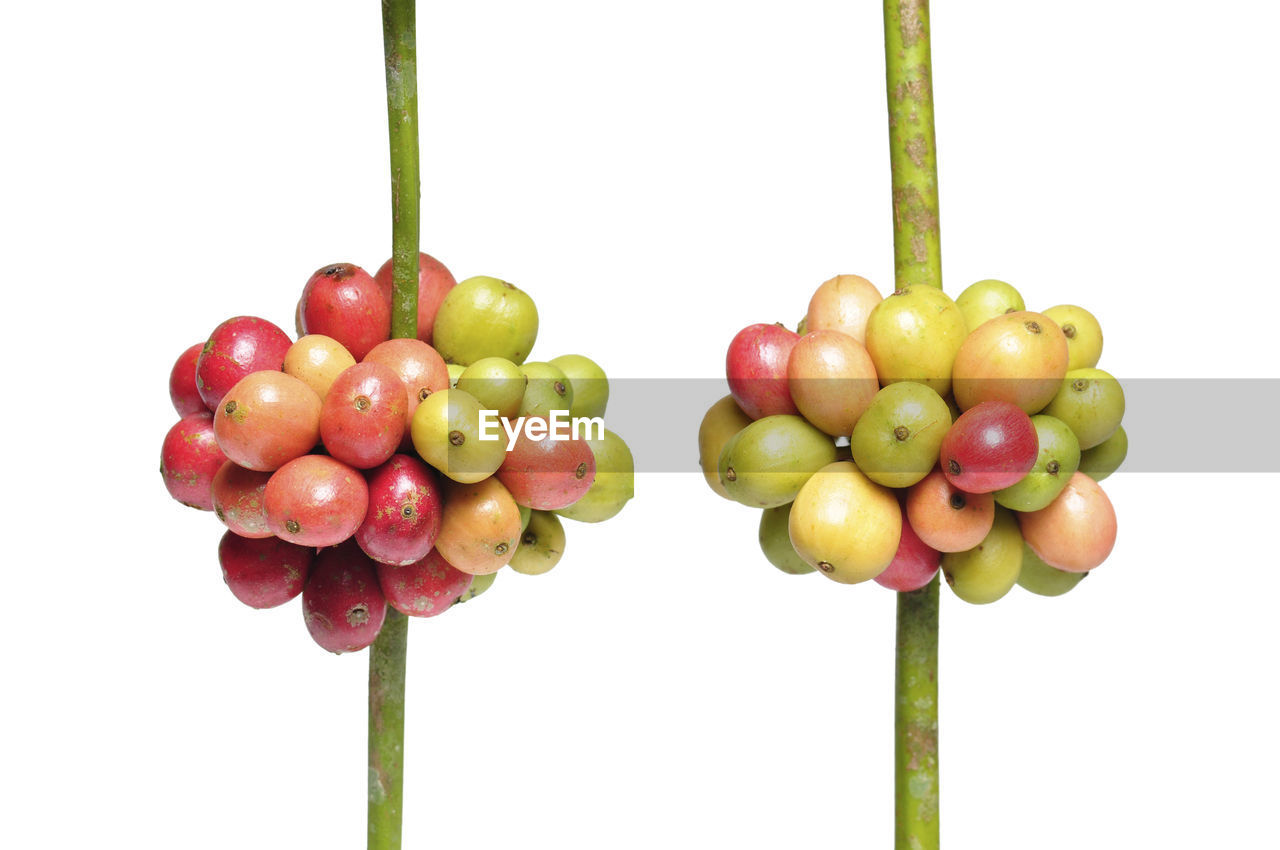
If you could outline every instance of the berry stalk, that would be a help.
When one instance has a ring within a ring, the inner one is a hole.
[[[382,5],[391,175],[393,239],[393,288],[391,334],[393,338],[417,338],[417,322],[420,189],[417,114],[415,0],[383,0]],[[399,850],[402,843],[405,692],[408,617],[391,608],[378,637],[370,648],[368,732],[368,792],[367,847],[371,850]]]
[[[942,287],[936,147],[932,90],[928,0],[884,0],[886,79],[892,181],[895,289],[914,284]],[[939,580],[936,576],[924,589],[898,594],[897,611],[895,689],[895,849],[900,850],[937,850],[939,843],[938,706],[937,675],[939,600]]]

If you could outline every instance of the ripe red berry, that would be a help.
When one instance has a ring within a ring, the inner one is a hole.
[[[213,478],[212,487],[213,509],[218,518],[232,532],[244,538],[267,538],[273,536],[267,524],[265,509],[265,488],[271,476],[270,472],[249,470],[228,459]]]
[[[225,582],[235,597],[248,606],[261,609],[277,607],[301,593],[315,555],[314,548],[294,545],[273,537],[254,539],[243,537],[229,530],[224,535],[219,545],[218,554]]]
[[[322,334],[339,341],[358,362],[376,345],[390,337],[391,313],[391,292],[382,288],[364,269],[349,263],[338,263],[318,269],[305,284],[299,306],[300,326],[305,334]]]
[[[314,390],[301,380],[281,371],[261,371],[250,374],[228,390],[215,414],[215,432],[220,446],[227,456],[241,466],[261,471],[273,471],[293,459],[309,453],[318,443],[320,435],[321,402]]]
[[[450,608],[454,602],[470,588],[474,576],[454,568],[435,549],[422,559],[409,565],[397,566],[379,563],[376,567],[380,583],[389,604],[406,615],[426,617],[439,615]]]
[[[249,316],[241,316],[226,320],[215,329],[204,346],[197,362],[196,373],[197,388],[207,408],[211,411],[216,411],[223,396],[239,381],[253,372],[268,370],[277,371],[281,370],[285,356],[292,343],[285,332],[267,320]]]
[[[385,619],[387,603],[378,581],[374,563],[352,541],[342,545],[322,550],[316,558],[302,594],[304,619],[309,632],[316,643],[330,652],[340,653],[357,651],[373,644]]]
[[[277,537],[300,545],[318,547],[333,546],[350,538],[363,521],[368,507],[368,486],[360,472],[330,457],[321,455],[305,455],[287,463],[273,474],[266,487],[264,498],[268,526]]]
[[[178,414],[183,417],[208,410],[196,384],[196,365],[203,348],[203,343],[196,343],[184,351],[178,358],[171,370],[169,382],[170,398]]]
[[[507,453],[496,475],[519,505],[545,511],[558,510],[573,504],[585,494],[595,479],[596,469],[595,459],[589,443],[582,439],[530,439],[522,429],[511,451]]]
[[[968,493],[988,493],[1011,486],[1021,480],[1034,466],[1039,449],[1037,433],[1029,416],[1018,406],[1006,401],[986,401],[969,408],[955,421],[943,440],[940,452],[941,469],[948,480],[956,487]]]
[[[170,428],[163,442],[160,470],[167,490],[174,499],[188,506],[203,510],[213,510],[212,481],[227,459],[219,447],[214,434],[212,414],[205,412],[185,417]]]
[[[366,515],[355,536],[360,547],[374,560],[384,564],[407,565],[421,560],[431,551],[440,532],[443,504],[434,474],[427,465],[417,458],[398,453],[385,463],[367,474],[369,497]]]
[[[754,419],[771,415],[799,413],[790,394],[787,370],[791,352],[799,340],[799,335],[777,324],[754,324],[740,331],[731,342],[726,357],[726,373],[731,394],[744,413]]]
[[[376,345],[365,358],[363,362],[378,362],[391,368],[401,379],[407,391],[406,432],[401,448],[405,451],[413,451],[411,436],[408,432],[416,407],[432,393],[450,388],[450,381],[448,368],[443,359],[434,348],[421,340],[393,339]]]
[[[319,433],[326,449],[333,457],[356,468],[367,469],[380,465],[390,458],[402,441],[406,425],[407,393],[404,383],[391,368],[377,362],[364,362],[352,366],[341,373],[330,388],[323,402],[319,416]]]
[[[904,592],[916,590],[927,585],[940,568],[941,553],[925,544],[910,525],[905,507],[902,511],[902,530],[898,550],[888,568],[874,579],[878,584],[895,591]]]

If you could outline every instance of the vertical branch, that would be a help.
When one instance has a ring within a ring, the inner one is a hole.
[[[415,0],[382,0],[391,177],[393,240],[393,287],[391,335],[396,338],[417,338],[417,320],[420,185],[417,118]],[[403,614],[390,609],[378,638],[370,648],[368,724],[368,799],[367,846],[371,850],[399,850],[402,844],[405,690],[408,620]]]
[[[929,585],[914,592],[898,593],[895,685],[895,850],[937,850],[939,843],[938,724],[937,677],[939,594],[939,579],[936,575]]]
[[[897,289],[916,283],[942,287],[940,248],[936,148],[932,91],[928,0],[884,0],[884,17],[888,111],[893,200],[895,276]]]
[[[368,801],[367,846],[370,850],[398,850],[401,846],[404,752],[405,684],[408,618],[394,609],[389,609],[382,629],[370,650],[368,736]]]
[[[411,0],[383,0],[382,5],[391,174],[393,236],[393,295],[391,336],[397,338],[415,338],[417,334],[417,315],[420,194],[415,25],[415,3]]]
[[[942,287],[936,147],[932,90],[928,0],[884,0],[886,79],[893,199],[895,288],[918,284]],[[937,850],[939,844],[938,705],[937,674],[939,598],[939,580],[936,576],[924,589],[897,595],[895,696],[895,850]]]

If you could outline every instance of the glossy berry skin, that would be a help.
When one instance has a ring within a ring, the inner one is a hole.
[[[179,356],[170,373],[169,388],[171,401],[178,414],[183,417],[197,413],[209,411],[196,385],[196,365],[203,348],[203,343],[196,343],[187,349]]]
[[[385,619],[387,604],[378,580],[374,563],[352,541],[342,545],[322,550],[316,558],[302,594],[304,619],[311,637],[323,648],[334,653],[354,652],[369,646],[376,638]]]
[[[435,548],[455,567],[474,576],[496,572],[508,564],[518,546],[523,524],[520,509],[501,481],[492,476],[473,484],[448,484],[444,492],[445,502],[440,535]]]
[[[1026,311],[1016,311],[989,319],[966,337],[956,357],[953,368],[954,397],[959,407],[965,411],[984,401],[1005,401],[1016,405],[1030,415],[1041,412],[1054,396],[1066,372],[1069,359],[1067,340],[1055,322],[1042,314]]]
[[[367,473],[369,492],[368,508],[363,522],[354,536],[363,551],[376,562],[395,566],[408,565],[420,561],[431,551],[440,532],[443,502],[434,474],[424,462],[408,455],[396,454],[385,463]]]
[[[318,547],[333,546],[346,540],[353,535],[363,521],[368,507],[368,485],[360,472],[330,457],[321,455],[305,455],[287,463],[273,474],[265,489],[264,500],[268,526],[277,537],[299,545]]]
[[[443,359],[431,346],[421,340],[393,339],[376,345],[365,358],[363,362],[376,362],[387,366],[400,377],[407,391],[406,430],[412,421],[416,407],[432,393],[449,388],[450,383],[448,369]],[[411,437],[407,434],[401,446],[407,450],[412,450]]]
[[[224,395],[243,378],[256,371],[280,371],[292,342],[285,332],[267,320],[250,316],[241,316],[226,320],[215,329],[204,346],[197,362],[196,373],[197,388],[207,408],[211,411],[217,410]]]
[[[969,408],[955,421],[943,440],[940,455],[941,468],[946,477],[955,487],[968,493],[990,493],[1016,484],[1033,468],[1039,451],[1038,439],[1032,419],[1019,407],[1007,401],[986,401]]]
[[[940,469],[936,469],[924,479],[909,489],[906,496],[907,517],[912,529],[926,545],[941,552],[963,552],[978,546],[990,531],[994,520],[994,500],[992,494],[969,494],[951,484]]]
[[[455,276],[440,262],[430,255],[420,252],[419,256],[417,333],[418,339],[429,344],[432,340],[432,331],[437,313],[444,298],[456,284]],[[381,288],[390,295],[393,287],[393,259],[388,259],[377,271],[375,279]]]
[[[454,568],[434,549],[423,558],[408,565],[396,566],[380,563],[376,565],[379,581],[389,604],[400,612],[410,616],[429,617],[438,615],[449,609],[471,586],[473,576]]]
[[[941,569],[948,584],[959,598],[972,604],[989,604],[1005,596],[1015,584],[1020,572],[1024,545],[1012,512],[997,505],[991,530],[979,545],[965,552],[947,553],[942,558]]]
[[[595,479],[596,463],[590,445],[583,439],[557,440],[548,439],[531,440],[522,429],[512,450],[507,453],[496,475],[518,504],[537,510],[551,511],[569,507],[585,494]]]
[[[339,342],[321,334],[302,335],[291,347],[286,355],[283,367],[284,372],[304,382],[323,400],[334,382],[345,370],[357,362]]]
[[[212,480],[213,510],[220,521],[234,534],[247,538],[266,538],[274,536],[267,524],[265,509],[265,488],[271,476],[270,472],[249,470],[228,459]]]
[[[260,371],[248,375],[227,391],[215,415],[214,428],[220,446],[228,458],[249,469],[271,471],[309,452],[316,446],[320,436],[321,400],[314,390],[301,380],[281,371]]]
[[[866,278],[856,275],[839,275],[826,281],[816,290],[809,303],[805,321],[807,331],[834,330],[853,338],[861,345],[865,345],[867,321],[872,311],[883,299],[876,287]]]
[[[1051,597],[1060,596],[1074,589],[1090,573],[1086,572],[1070,572],[1053,567],[1045,563],[1024,540],[1022,563],[1017,582],[1019,586],[1036,595]]]
[[[348,368],[336,379],[323,401],[319,419],[319,433],[326,449],[333,457],[359,469],[373,468],[387,461],[400,445],[406,429],[407,394],[403,380],[389,367],[377,362],[364,362]]]
[[[698,438],[699,465],[710,488],[723,498],[733,500],[733,496],[727,491],[719,476],[719,460],[724,448],[735,436],[754,421],[742,411],[731,396],[725,396],[719,400],[706,412],[699,427]]]
[[[892,562],[883,572],[874,578],[877,583],[891,590],[905,592],[916,590],[927,585],[938,571],[941,559],[941,553],[925,544],[911,527],[905,507],[902,512],[902,529],[898,549]]]
[[[799,414],[790,393],[788,377],[788,364],[792,350],[800,339],[799,335],[777,324],[755,324],[743,329],[731,341],[726,358],[726,373],[731,394],[743,412],[753,419],[759,419],[767,415]]]
[[[836,461],[822,468],[809,478],[795,498],[788,521],[789,537],[798,555],[830,580],[845,584],[855,584],[874,578],[887,569],[894,559],[901,539],[901,508],[892,491],[870,480],[851,461]]]
[[[218,555],[225,582],[235,597],[243,603],[253,608],[264,609],[279,606],[301,593],[315,555],[314,548],[294,545],[273,537],[254,539],[242,537],[229,530],[224,535],[219,545]]]
[[[340,342],[357,361],[361,361],[374,346],[390,338],[391,318],[391,293],[380,286],[364,269],[349,263],[338,263],[316,270],[304,287],[299,308],[301,329],[306,334],[322,334]]]
[[[855,425],[870,406],[877,395],[879,384],[871,358],[857,341],[841,332],[833,330],[811,332],[800,339],[793,348],[788,365],[789,390],[793,401],[810,422],[831,436],[849,436]]]
[[[1102,564],[1113,550],[1117,534],[1117,518],[1112,504],[1100,485],[1084,473],[1076,472],[1063,490],[1051,504],[1043,510],[1018,514],[1023,537],[1030,548],[1049,566],[1070,572],[1086,572]]]
[[[167,490],[174,499],[188,506],[202,510],[213,510],[212,482],[215,476],[227,459],[219,447],[214,434],[212,414],[205,412],[182,418],[167,433],[162,446],[161,471]]]
[[[770,563],[783,573],[791,575],[801,575],[814,572],[815,567],[805,561],[796,550],[790,539],[789,532],[789,520],[792,502],[777,507],[765,509],[760,512],[760,522],[758,528],[758,540],[762,552]]]

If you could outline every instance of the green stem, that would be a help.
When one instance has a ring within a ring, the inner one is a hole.
[[[939,579],[936,575],[927,586],[919,590],[897,594],[897,639],[895,684],[895,850],[936,850],[939,846],[939,817],[937,679],[939,594]]]
[[[884,0],[884,19],[889,128],[893,199],[895,279],[897,289],[914,283],[942,287],[940,251],[938,189],[931,72],[928,0]]]
[[[370,651],[368,736],[369,771],[367,841],[368,850],[399,850],[401,843],[404,753],[405,684],[408,617],[390,608],[383,626]]]
[[[393,235],[393,294],[391,335],[396,338],[417,338],[417,316],[420,189],[417,114],[415,20],[415,0],[382,0],[391,176]],[[405,690],[408,618],[391,608],[377,639],[370,649],[368,732],[368,800],[367,847],[371,850],[397,850],[401,849],[403,799]]]
[[[393,300],[391,336],[397,338],[417,338],[417,315],[420,194],[415,29],[415,3],[411,0],[383,0],[382,4],[391,174],[393,234]]]
[[[932,86],[928,0],[884,0],[886,76],[893,198],[895,288],[915,284],[942,287],[936,147]],[[898,594],[895,687],[895,850],[936,850],[939,846],[938,703],[937,683],[939,580],[937,576],[922,590]]]

